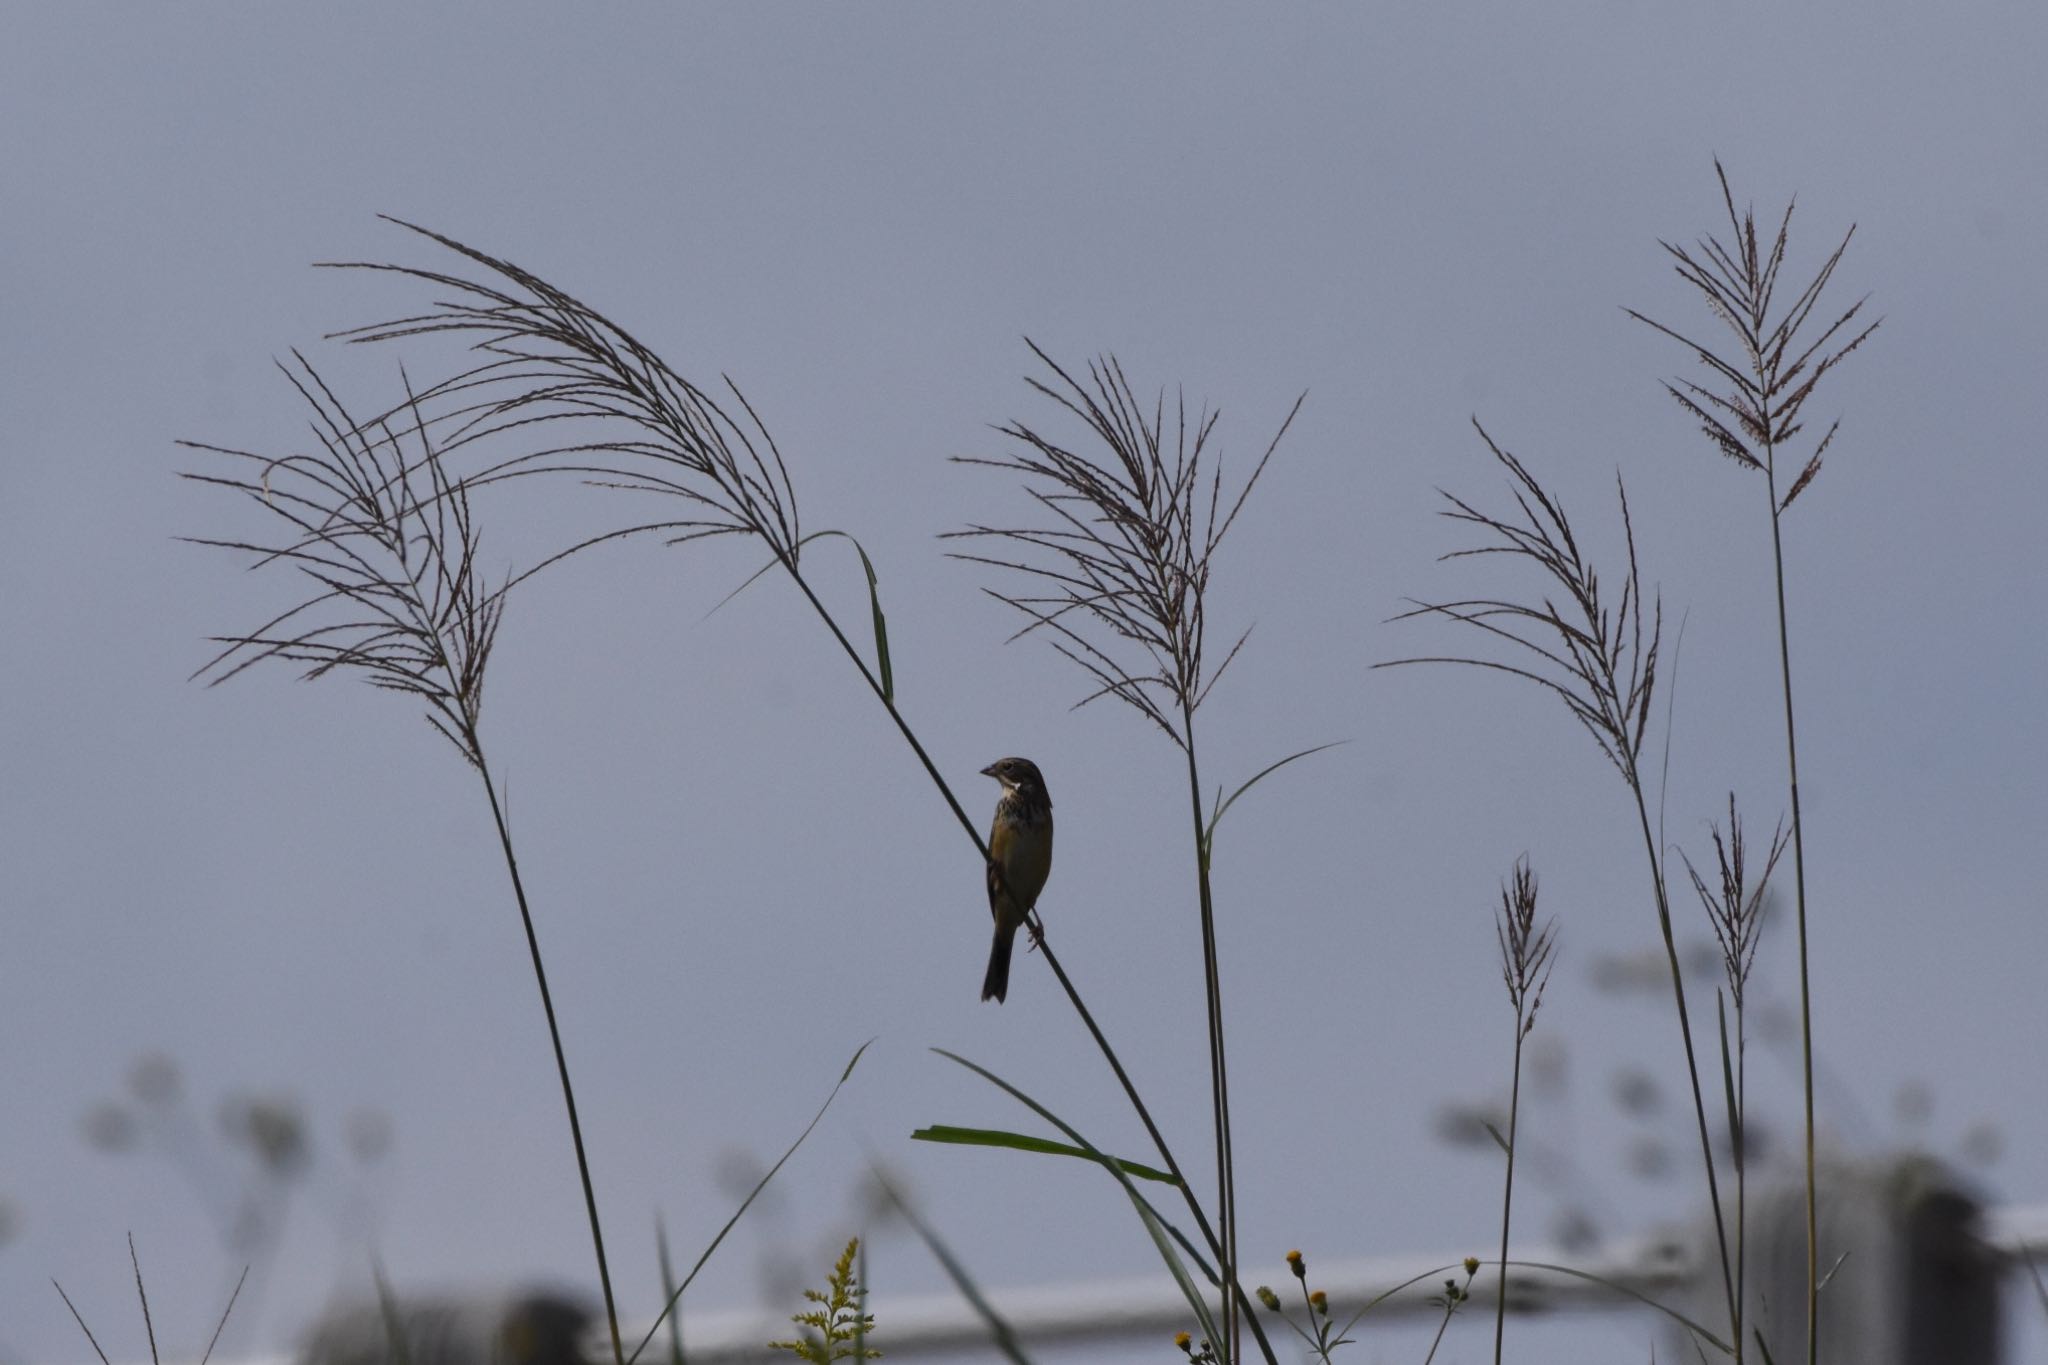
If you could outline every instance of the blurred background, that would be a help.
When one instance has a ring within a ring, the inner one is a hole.
[[[0,1361],[86,1360],[54,1276],[118,1360],[146,1356],[124,1237],[133,1232],[166,1358],[197,1358],[244,1263],[251,1269],[218,1355],[288,1353],[320,1312],[368,1293],[373,1256],[402,1293],[595,1290],[580,1194],[522,938],[476,781],[401,698],[261,670],[216,691],[188,682],[214,635],[259,625],[287,588],[178,538],[247,533],[245,509],[174,474],[204,464],[179,438],[283,453],[307,443],[306,412],[271,363],[297,346],[364,408],[447,370],[445,349],[343,348],[322,335],[423,307],[430,291],[312,261],[450,262],[376,214],[420,222],[523,265],[593,304],[702,384],[730,374],[779,440],[808,523],[858,534],[881,576],[901,703],[978,819],[996,795],[976,770],[1012,752],[1044,768],[1061,823],[1043,914],[1064,960],[1191,1169],[1208,1133],[1200,960],[1179,753],[1127,711],[1073,707],[1088,680],[1016,626],[936,535],[1029,512],[1015,485],[947,458],[1001,453],[1006,420],[1080,437],[1028,386],[1027,336],[1068,365],[1113,350],[1139,390],[1222,409],[1217,448],[1245,471],[1305,389],[1308,399],[1220,556],[1209,608],[1217,637],[1257,627],[1202,716],[1205,774],[1228,788],[1294,749],[1350,741],[1271,778],[1231,812],[1215,858],[1247,1282],[1284,1280],[1283,1257],[1486,1256],[1498,1236],[1499,1162],[1481,1123],[1503,1104],[1512,1038],[1490,920],[1502,876],[1529,853],[1561,946],[1527,1063],[1517,1238],[1591,1258],[1697,1215],[1703,1193],[1675,1031],[1625,790],[1552,698],[1480,673],[1370,668],[1459,641],[1388,616],[1467,584],[1435,489],[1504,505],[1472,416],[1542,476],[1611,563],[1617,470],[1673,637],[1667,838],[1698,858],[1732,788],[1762,832],[1783,801],[1768,531],[1756,482],[1709,448],[1659,388],[1685,358],[1620,310],[1712,328],[1656,243],[1726,229],[1713,158],[1770,220],[1796,194],[1791,273],[1803,280],[1857,223],[1834,289],[1887,319],[1815,402],[1843,433],[1788,521],[1824,1150],[1856,1162],[1925,1154],[1990,1206],[2048,1200],[2048,1091],[2037,1082],[2048,924],[2033,856],[2044,814],[2043,347],[2040,9],[1738,3],[1709,6],[1162,8],[358,6],[11,6],[0,70],[0,441],[0,924]],[[507,616],[485,714],[549,963],[626,1311],[657,1305],[656,1219],[686,1266],[872,1038],[836,1106],[690,1291],[702,1313],[758,1309],[772,1334],[856,1232],[878,1297],[943,1293],[943,1272],[872,1200],[880,1167],[991,1288],[1114,1283],[1157,1267],[1146,1234],[1079,1163],[910,1143],[918,1125],[1031,1126],[1027,1112],[928,1048],[956,1050],[1017,1083],[1111,1149],[1144,1158],[1143,1135],[1040,961],[1022,957],[1006,1007],[976,1003],[988,932],[981,869],[922,772],[793,591],[771,578],[711,614],[761,563],[757,546],[642,544],[586,555],[532,581]],[[1758,969],[1751,1097],[1771,1170],[1796,1166],[1798,1044],[1790,922],[1769,924]],[[492,505],[485,549],[510,569],[584,529],[662,512],[560,488]],[[1526,1331],[1521,1360],[1646,1360],[1659,1329],[1642,1315],[1567,1312]],[[2008,1359],[2048,1352],[2031,1288],[2007,1282]],[[864,619],[859,563],[834,541],[814,553],[845,619]],[[1369,1333],[1357,1359],[1419,1359],[1433,1322]],[[1439,1359],[1479,1359],[1491,1322],[1458,1318]]]

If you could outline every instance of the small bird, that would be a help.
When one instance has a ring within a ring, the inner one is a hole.
[[[1043,777],[1033,761],[1007,756],[982,769],[982,774],[997,779],[1002,787],[989,840],[988,897],[996,928],[981,999],[1005,1002],[1014,938],[1046,882],[1051,865],[1053,834],[1052,807]]]

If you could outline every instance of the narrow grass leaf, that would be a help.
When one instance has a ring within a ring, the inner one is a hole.
[[[97,1342],[93,1334],[59,1282],[53,1278],[52,1283],[103,1365],[110,1365],[108,1358]]]
[[[380,1261],[372,1259],[373,1283],[389,1349],[391,1365],[411,1365],[410,1346],[397,1303]]]
[[[1086,1149],[1041,1138],[998,1130],[974,1129],[942,1125],[935,1125],[913,1132],[912,1139],[963,1145],[991,1146],[1095,1160]],[[1161,1214],[1156,1206],[1145,1200],[1148,1211],[1181,1248],[1183,1252],[1210,1283],[1220,1287],[1221,1279],[1207,1259],[1175,1224]],[[1127,1174],[1180,1188],[1180,1182],[1169,1173],[1122,1158],[1112,1158]]]
[[[805,1128],[750,1191],[700,1255],[690,1271],[669,1296],[662,1311],[627,1359],[626,1365],[634,1365],[663,1324],[668,1320],[686,1289],[750,1206],[815,1129],[854,1070],[862,1055],[872,1043],[872,1038],[859,1047],[846,1065],[839,1079]]]
[[[1741,1162],[1740,1148],[1742,1141],[1743,1118],[1737,1098],[1727,1021],[1725,993],[1717,990],[1717,1004],[1718,1030],[1724,1087],[1724,1097],[1730,1130],[1738,1147],[1737,1162]]]
[[[884,701],[893,704],[895,697],[893,679],[893,670],[888,641],[886,618],[879,599],[878,577],[868,554],[854,537],[844,531],[828,530],[815,533],[805,539],[816,539],[829,536],[842,537],[852,544],[860,558],[867,579],[879,677]]]
[[[1016,1087],[977,1064],[944,1049],[934,1048],[934,1052],[973,1072],[1009,1094],[1062,1132],[1122,1185],[1155,1243],[1162,1260],[1181,1288],[1194,1314],[1211,1341],[1221,1340],[1203,1296],[1193,1282],[1163,1225],[1114,1159],[1101,1152],[1073,1127]]]
[[[931,1125],[914,1131],[910,1136],[914,1140],[961,1145],[997,1147],[1044,1154],[1074,1157],[1094,1161],[1097,1156],[1084,1148],[1034,1136],[1007,1131],[942,1125]],[[1116,1165],[1129,1175],[1178,1187],[1180,1182],[1169,1173],[1131,1160],[1111,1157]]]
[[[2038,1263],[2039,1252],[2023,1240],[2019,1245],[2019,1258],[2028,1270],[2045,1318],[2048,1318],[2048,1281],[2044,1281]]]
[[[1530,1261],[1510,1260],[1507,1264],[1519,1268],[1541,1270],[1593,1283],[1633,1299],[1658,1312],[1718,1350],[1733,1355],[1733,1347],[1692,1319],[1621,1282],[1585,1271],[1557,1264]]]
[[[886,618],[879,599],[878,576],[866,551],[850,533],[837,530],[825,530],[805,535],[797,544],[797,549],[810,542],[828,537],[843,538],[853,545],[860,558],[867,579],[881,693],[886,702],[894,703],[893,668],[888,641]],[[707,619],[773,569],[785,563],[779,556],[757,570],[716,604],[706,614]]]
[[[921,1239],[989,1329],[994,1346],[1016,1365],[1031,1365],[1011,1327],[993,1307],[962,1263],[938,1234],[878,1171],[875,1177],[881,1189]]]
[[[1293,753],[1269,765],[1242,784],[1227,798],[1220,801],[1214,809],[1203,835],[1203,848],[1205,859],[1212,849],[1215,831],[1222,817],[1234,802],[1257,783],[1280,768],[1301,759],[1349,742],[1341,740],[1329,742]]]
[[[1338,1331],[1339,1336],[1346,1336],[1369,1312],[1397,1294],[1422,1282],[1462,1268],[1461,1263],[1449,1263],[1425,1270],[1393,1286],[1370,1299]]]
[[[127,1237],[134,1277],[153,1365],[160,1365],[160,1358],[142,1274],[132,1232]]]
[[[245,1264],[214,1331],[199,1365],[208,1365],[212,1355],[246,1280],[250,1267]]]
[[[678,1289],[675,1283],[669,1242],[664,1218],[657,1213],[656,1233],[658,1265],[665,1302],[678,1296]],[[680,1312],[670,1315],[669,1365],[686,1365],[680,1323]]]

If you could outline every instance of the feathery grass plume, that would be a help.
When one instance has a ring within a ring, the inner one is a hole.
[[[1500,905],[1496,913],[1496,928],[1504,983],[1515,1014],[1515,1034],[1506,1146],[1499,1280],[1496,1298],[1495,1363],[1502,1361],[1507,1290],[1508,1254],[1519,1113],[1519,1092],[1524,1041],[1532,1030],[1554,963],[1556,920],[1536,921],[1538,883],[1526,855],[1515,863],[1509,883],[1503,883]]]
[[[1725,1007],[1720,1011],[1719,1034],[1723,1066],[1724,1094],[1736,1182],[1735,1209],[1735,1283],[1738,1311],[1746,1314],[1746,1173],[1751,1137],[1746,1107],[1747,987],[1760,939],[1769,881],[1790,838],[1782,822],[1773,834],[1761,873],[1750,886],[1744,837],[1734,795],[1730,792],[1726,837],[1717,823],[1709,827],[1718,867],[1718,887],[1712,887],[1682,851],[1688,876],[1714,930],[1721,953],[1728,1000],[1732,1002],[1735,1021],[1733,1040],[1729,1036]],[[1737,1339],[1742,1335],[1741,1319],[1737,1319]]]
[[[1519,518],[1497,517],[1444,490],[1445,518],[1480,528],[1486,542],[1440,556],[1444,560],[1496,555],[1529,560],[1562,591],[1559,598],[1547,592],[1528,602],[1486,598],[1417,605],[1394,620],[1439,616],[1467,624],[1511,648],[1504,659],[1469,656],[1426,656],[1389,661],[1377,667],[1430,663],[1457,663],[1503,672],[1535,683],[1557,696],[1633,789],[1642,785],[1640,765],[1656,685],[1662,622],[1660,598],[1650,598],[1648,624],[1626,489],[1618,475],[1616,482],[1628,559],[1618,601],[1603,599],[1600,575],[1582,550],[1564,509],[1513,454],[1499,446],[1475,419],[1473,425],[1495,460],[1508,472]]]
[[[722,399],[684,378],[645,345],[590,306],[525,269],[423,227],[388,219],[481,268],[471,274],[375,262],[331,262],[330,267],[382,272],[432,285],[443,297],[425,311],[335,334],[352,343],[376,343],[437,336],[466,341],[480,360],[417,395],[420,428],[435,432],[444,453],[475,448],[475,469],[460,481],[465,490],[533,476],[567,475],[596,486],[678,499],[684,515],[619,528],[573,543],[535,566],[529,573],[604,542],[657,534],[674,543],[727,535],[759,537],[843,650],[914,753],[986,866],[986,840],[897,704],[885,625],[872,564],[856,540],[868,580],[875,658],[866,659],[824,603],[799,560],[805,545],[841,531],[802,531],[794,489],[780,451],[757,413],[729,378]],[[1108,1062],[1168,1168],[1179,1174],[1174,1158],[1130,1077],[1053,951],[1034,912],[1028,919],[1044,959]],[[1191,1209],[1215,1249],[1205,1216],[1183,1181]]]
[[[1057,384],[1027,376],[1029,387],[1079,418],[1107,454],[1076,453],[1015,420],[998,429],[1023,448],[1008,458],[955,457],[956,462],[1017,474],[1052,524],[1040,527],[973,526],[949,537],[1006,544],[1011,554],[958,553],[956,557],[1023,575],[1038,591],[986,591],[1032,619],[1018,635],[1041,631],[1096,684],[1077,706],[1108,695],[1131,705],[1184,750],[1191,746],[1190,720],[1250,634],[1241,633],[1212,672],[1206,669],[1206,594],[1213,558],[1300,407],[1299,398],[1257,463],[1225,505],[1222,462],[1208,448],[1220,412],[1205,409],[1191,420],[1182,396],[1170,421],[1161,395],[1146,409],[1113,355],[1091,363],[1085,385],[1027,340],[1032,352],[1053,372]]]
[[[1554,964],[1556,924],[1555,917],[1538,924],[1536,920],[1538,882],[1526,856],[1516,862],[1509,883],[1503,883],[1500,906],[1496,913],[1496,930],[1505,987],[1516,1016],[1518,1039],[1529,1036]]]
[[[1018,575],[1024,587],[986,591],[1030,619],[1014,638],[1039,632],[1090,678],[1093,687],[1076,706],[1109,696],[1123,702],[1160,729],[1186,756],[1193,815],[1208,1016],[1222,1277],[1226,1286],[1222,1340],[1214,1344],[1224,1362],[1238,1360],[1241,1290],[1236,1290],[1236,1212],[1225,1040],[1209,866],[1208,826],[1204,820],[1193,718],[1250,634],[1241,632],[1213,668],[1208,665],[1206,596],[1214,557],[1305,399],[1299,397],[1249,474],[1226,495],[1221,458],[1209,446],[1220,414],[1207,408],[1191,416],[1182,395],[1169,415],[1162,392],[1149,404],[1141,399],[1113,355],[1091,362],[1084,382],[1027,341],[1053,378],[1026,377],[1030,388],[1082,422],[1092,440],[1086,450],[1071,449],[1019,420],[998,428],[1017,448],[1007,457],[955,457],[960,462],[1018,475],[1046,522],[1011,526],[976,524],[951,536],[991,546],[987,552],[956,552],[956,557]]]
[[[1656,690],[1662,622],[1660,598],[1643,591],[1625,484],[1616,481],[1628,565],[1618,597],[1604,596],[1600,574],[1582,549],[1565,510],[1517,458],[1497,444],[1475,420],[1474,426],[1494,458],[1509,474],[1517,512],[1497,517],[1446,491],[1444,517],[1481,530],[1482,544],[1443,555],[1444,559],[1497,556],[1534,565],[1540,586],[1525,599],[1481,598],[1418,605],[1395,620],[1440,617],[1470,627],[1500,647],[1504,658],[1481,655],[1420,656],[1383,662],[1376,668],[1444,662],[1476,667],[1532,682],[1560,699],[1625,781],[1638,819],[1692,1092],[1699,1143],[1722,1262],[1724,1292],[1731,1322],[1737,1310],[1718,1180],[1670,905],[1663,853],[1652,827],[1641,759]]]
[[[213,686],[271,659],[302,667],[306,679],[353,672],[373,686],[423,702],[428,720],[478,774],[488,796],[552,1041],[606,1305],[615,1360],[623,1361],[614,1299],[585,1148],[552,998],[500,795],[487,763],[480,727],[485,678],[509,592],[524,574],[489,583],[479,564],[480,529],[471,512],[468,486],[448,473],[425,400],[407,384],[407,401],[367,421],[357,421],[303,356],[294,352],[297,368],[280,367],[312,410],[317,451],[280,457],[191,441],[179,444],[232,460],[229,474],[186,473],[184,477],[242,495],[284,524],[268,540],[191,539],[251,557],[254,566],[298,569],[308,594],[296,605],[244,634],[214,637],[221,650],[194,674]]]
[[[1723,454],[1745,468],[1763,472],[1771,482],[1774,511],[1785,511],[1814,479],[1841,423],[1834,421],[1812,446],[1797,473],[1779,497],[1780,454],[1804,428],[1803,409],[1823,378],[1876,331],[1883,319],[1853,327],[1868,298],[1867,294],[1823,326],[1813,316],[1855,233],[1853,224],[1811,279],[1781,311],[1777,307],[1777,288],[1787,249],[1794,204],[1788,203],[1769,248],[1763,246],[1752,207],[1738,213],[1724,167],[1715,161],[1733,245],[1708,234],[1692,248],[1660,241],[1680,277],[1700,293],[1710,311],[1734,334],[1735,349],[1727,354],[1629,308],[1628,315],[1683,345],[1715,378],[1705,385],[1682,379],[1665,382],[1665,388]]]
[[[426,312],[337,332],[337,339],[369,344],[444,333],[465,339],[482,359],[419,395],[445,451],[513,435],[534,444],[508,457],[495,457],[464,481],[471,486],[542,473],[573,473],[600,485],[678,498],[686,515],[609,532],[597,540],[660,532],[674,542],[731,534],[759,536],[779,558],[794,566],[803,543],[792,484],[776,444],[735,384],[724,383],[730,407],[685,378],[619,326],[559,288],[516,265],[414,224],[387,219],[485,268],[497,281],[387,263],[330,261],[328,268],[370,270],[417,279],[449,292]]]
[[[1752,887],[1749,883],[1744,836],[1733,792],[1729,798],[1729,816],[1726,836],[1717,822],[1709,827],[1718,867],[1718,885],[1711,888],[1687,856],[1681,853],[1691,882],[1713,928],[1721,953],[1730,997],[1739,1013],[1744,1006],[1747,982],[1752,970],[1762,928],[1768,883],[1791,837],[1782,821],[1772,836],[1762,871]]]
[[[1812,1025],[1806,882],[1781,521],[1784,514],[1815,477],[1840,425],[1838,420],[1812,443],[1798,472],[1785,481],[1779,458],[1804,430],[1803,411],[1822,379],[1878,329],[1881,319],[1856,328],[1867,294],[1826,324],[1815,320],[1821,299],[1854,236],[1853,224],[1805,286],[1780,309],[1777,284],[1786,256],[1793,205],[1789,202],[1769,247],[1763,245],[1752,208],[1738,212],[1725,170],[1717,159],[1715,165],[1733,244],[1707,236],[1690,249],[1662,241],[1681,278],[1700,294],[1708,309],[1733,335],[1733,350],[1721,351],[1631,309],[1628,315],[1680,343],[1713,376],[1709,383],[1667,382],[1665,388],[1726,457],[1763,474],[1771,527],[1786,745],[1800,977],[1805,1132],[1808,1312],[1807,1360],[1817,1363],[1819,1272]]]
[[[478,567],[479,536],[465,489],[448,474],[415,400],[368,422],[357,422],[303,356],[293,352],[296,367],[279,366],[312,411],[317,453],[274,456],[187,440],[178,444],[234,461],[225,475],[186,471],[182,477],[240,494],[284,524],[273,537],[257,540],[187,537],[190,541],[250,556],[254,567],[277,565],[298,570],[308,591],[304,600],[245,634],[212,637],[220,650],[192,675],[215,685],[271,659],[302,667],[306,680],[351,671],[378,688],[414,697],[425,704],[428,721],[474,765],[481,761],[477,734],[486,672],[511,581],[491,585]]]

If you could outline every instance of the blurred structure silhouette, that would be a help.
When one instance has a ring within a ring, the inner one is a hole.
[[[526,1291],[518,1294],[403,1298],[392,1304],[391,1322],[378,1302],[357,1302],[332,1310],[314,1324],[298,1356],[299,1365],[386,1365],[402,1359],[413,1365],[590,1365],[582,1348],[594,1318],[589,1306],[576,1298],[552,1291]]]
[[[1983,1207],[1946,1166],[1926,1155],[1906,1155],[1883,1160],[1823,1163],[1819,1191],[1821,1358],[1823,1365],[1995,1365],[2000,1355],[2000,1280],[2009,1257],[1982,1233]],[[1782,1179],[1758,1188],[1750,1199],[1745,1311],[1751,1356],[1759,1333],[1778,1362],[1804,1358],[1806,1330],[1806,1238],[1803,1183]],[[1718,1284],[1701,1272],[1689,1281],[1690,1311],[1703,1323],[1719,1327],[1725,1312]],[[1710,1227],[1697,1240],[1698,1265],[1703,1273],[1714,1253]]]

